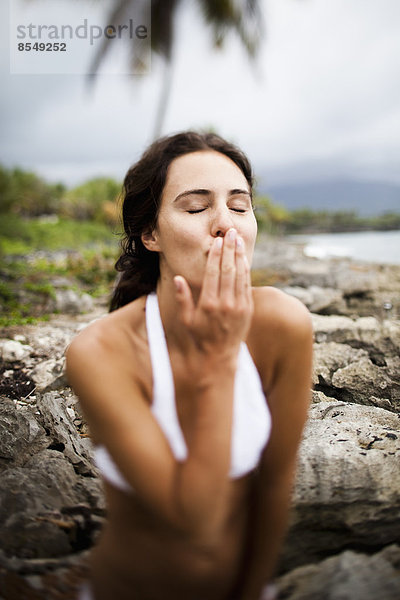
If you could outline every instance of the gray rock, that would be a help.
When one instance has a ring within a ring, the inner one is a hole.
[[[398,540],[400,535],[400,492],[397,485],[400,444],[399,420],[397,415],[400,365],[400,322],[387,319],[399,313],[400,271],[351,265],[349,261],[321,261],[302,257],[300,248],[281,243],[279,249],[269,243],[256,249],[256,268],[266,267],[271,278],[306,304],[313,312],[315,338],[313,407],[301,447],[290,531],[283,558],[283,571],[306,564],[279,579],[280,597],[292,600],[369,599],[390,600],[400,597],[395,586],[395,596],[388,583],[396,583],[400,561],[397,547],[388,546],[376,556],[364,556]],[[105,310],[99,306],[95,315],[81,316],[82,310],[93,309],[93,301],[86,307],[78,294],[62,291],[63,281],[58,289],[59,310],[66,313],[38,326],[13,329],[14,341],[31,349],[22,356],[23,369],[35,383],[39,392],[36,405],[21,411],[12,403],[0,429],[0,484],[0,535],[6,554],[0,552],[0,588],[2,568],[18,573],[34,587],[39,585],[36,573],[46,565],[55,573],[59,566],[92,545],[104,515],[104,496],[98,474],[91,461],[92,451],[90,439],[82,437],[87,431],[75,397],[58,386],[65,386],[62,370],[64,352],[74,333]],[[56,387],[60,391],[45,394],[49,387]],[[386,300],[394,309],[381,309]]]
[[[31,346],[23,344],[21,342],[14,340],[0,340],[0,354],[3,361],[8,362],[12,362],[21,361],[30,356],[34,349]]]
[[[370,358],[362,357],[361,359],[337,370],[332,376],[331,380],[332,386],[338,389],[346,391],[353,402],[358,402],[365,405],[380,403],[380,399],[385,400],[384,406],[393,410],[400,410],[400,377],[399,373],[400,359],[392,360],[391,368],[377,366],[371,362]]]
[[[290,266],[290,285],[298,286],[306,288],[312,286],[317,286],[323,288],[334,287],[331,276],[331,268],[329,262],[325,261],[320,261],[316,259],[312,259],[306,260],[302,259],[293,262]]]
[[[368,405],[373,405],[393,411],[400,410],[400,360],[398,356],[385,355],[381,350],[381,338],[373,340],[362,348],[363,343],[360,339],[366,328],[368,331],[370,321],[366,319],[359,319],[354,325],[350,323],[348,331],[356,348],[348,344],[333,342],[322,342],[314,344],[313,384],[316,391],[322,391],[327,395],[338,399]]]
[[[290,268],[295,262],[304,261],[304,256],[300,245],[288,243],[287,240],[260,234],[258,237],[254,252],[252,266],[253,269],[269,269],[273,268],[279,270],[280,272],[285,271],[290,272]],[[319,261],[312,261],[316,264]]]
[[[386,339],[388,339],[395,349],[400,353],[400,320],[395,321],[391,320],[384,320],[382,326],[382,336]]]
[[[342,314],[346,309],[346,305],[344,300],[342,291],[338,289],[326,288],[321,288],[317,286],[312,286],[309,288],[312,295],[312,301],[309,307],[310,311],[315,313],[332,314],[330,313]]]
[[[313,295],[308,287],[307,289],[299,286],[287,286],[282,288],[282,291],[298,299],[309,308],[313,302]]]
[[[277,583],[280,599],[291,600],[398,600],[400,596],[400,546],[391,545],[380,552],[371,556],[351,551],[346,551],[339,555],[327,559],[318,564],[309,565],[298,568],[278,579]]]
[[[331,402],[333,398],[330,398],[323,393],[323,392],[316,390],[312,389],[312,403],[315,404],[323,402]]]
[[[90,439],[81,439],[73,423],[75,396],[66,401],[53,392],[40,397],[36,408],[28,407],[18,408],[17,403],[3,398],[0,405],[0,534],[3,566],[12,569],[7,562],[17,556],[22,560],[33,560],[55,558],[73,554],[93,545],[95,539],[104,521],[105,507],[102,485],[90,460],[92,451]],[[39,407],[43,414],[33,414]]]
[[[34,454],[40,450],[47,447],[48,443],[45,430],[38,422],[30,410],[22,408],[18,410],[13,402],[5,398],[0,398],[0,471],[12,466],[19,466],[25,464],[28,459]]]
[[[93,465],[91,446],[90,442],[82,439],[71,418],[67,410],[67,406],[65,400],[56,392],[48,392],[38,398],[37,402],[37,406],[40,412],[40,420],[43,426],[47,430],[49,438],[52,440],[51,446],[60,450],[73,464],[76,471],[82,474],[93,476],[97,476],[97,471]]]
[[[346,304],[343,298],[342,292],[338,289],[326,288],[322,288],[318,286],[311,286],[307,288],[297,287],[292,287],[288,286],[283,288],[283,291],[297,298],[306,305],[309,310],[314,313],[330,314],[334,313],[339,314],[346,312]]]
[[[64,290],[60,289],[55,291],[55,309],[61,313],[78,314],[88,312],[94,309],[94,303],[92,297],[87,293],[80,294],[70,289]]]
[[[355,349],[346,344],[340,344],[336,342],[314,344],[313,379],[313,385],[319,384],[332,385],[332,377],[335,372],[365,357],[368,358],[368,351],[361,349]]]
[[[16,556],[28,559],[64,556],[93,543],[88,532],[86,541],[78,538],[83,533],[79,529],[79,520],[70,518],[69,514],[90,514],[88,499],[95,500],[94,483],[91,489],[79,484],[80,478],[67,458],[60,452],[53,450],[45,450],[32,457],[23,467],[11,468],[0,474],[0,535],[3,553],[8,557]],[[99,481],[98,498],[102,496]]]
[[[363,348],[375,357],[395,357],[399,355],[400,347],[400,324],[396,322],[386,321],[381,322],[377,319],[373,317],[364,317],[353,319],[343,316],[326,316],[313,314],[312,317],[315,339],[317,343],[324,342],[334,341],[338,343],[348,344],[355,348]]]
[[[304,255],[304,242],[290,238],[275,238],[269,237],[260,232],[254,254],[253,268],[258,272],[258,279],[262,281],[262,269],[266,271],[269,280],[275,285],[293,288],[302,288],[305,292],[300,292],[304,297],[312,287],[340,292],[344,300],[328,304],[319,310],[317,302],[311,310],[328,314],[335,314],[368,316],[373,315],[382,318],[400,318],[400,270],[399,266],[358,263],[346,258],[336,258],[321,260]]]
[[[316,342],[323,342],[334,341],[340,343],[345,343],[349,337],[353,334],[354,328],[354,320],[345,316],[326,316],[314,314],[311,315]]]
[[[14,340],[23,343],[21,344],[25,344],[27,341],[26,336],[21,334],[15,334],[13,338]]]
[[[345,262],[336,262],[336,268],[332,269],[330,275],[332,286],[333,288],[340,289],[346,295],[358,295],[376,289],[378,284],[376,270],[369,267],[369,265],[363,265],[355,264],[350,261]]]
[[[400,453],[400,421],[397,415],[383,409],[339,402],[320,402],[311,407],[310,418],[305,430],[300,450],[297,476],[293,504],[292,520],[284,555],[287,568],[314,561],[329,554],[334,554],[348,547],[357,547],[368,551],[395,542],[400,537],[400,488],[398,484]]]
[[[64,358],[57,360],[52,358],[41,362],[34,367],[30,373],[31,378],[36,384],[36,388],[39,392],[65,388],[68,384],[64,370],[65,366],[65,360]]]
[[[39,329],[38,327],[30,329],[28,334],[29,340],[29,344],[34,348],[35,356],[39,358],[46,358],[59,359],[63,357],[64,353],[74,334],[73,330],[67,330],[60,327],[55,327],[48,325],[42,325]]]

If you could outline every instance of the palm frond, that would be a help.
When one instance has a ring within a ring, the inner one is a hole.
[[[168,61],[171,59],[171,55],[174,36],[174,20],[180,0],[152,0],[151,5],[151,49],[158,53]],[[150,0],[115,0],[113,7],[107,17],[107,23],[113,24],[123,22],[124,19],[130,18],[135,22],[143,22],[144,9],[145,5]],[[97,73],[101,64],[106,57],[111,46],[108,39],[104,38],[90,66],[90,73],[95,74]],[[146,64],[145,58],[141,54],[139,45],[136,44],[134,39],[131,48],[130,64],[133,71],[140,71],[140,66]]]
[[[107,17],[107,23],[113,24],[115,23],[122,22],[128,10],[129,5],[132,3],[131,0],[116,0],[113,8]],[[102,63],[106,56],[110,47],[110,43],[107,38],[103,37],[101,44],[93,59],[92,63],[90,64],[89,73],[93,74],[97,73],[101,63]]]
[[[151,45],[153,50],[168,60],[170,61],[173,42],[174,24],[174,20],[180,0],[152,0],[151,9]]]
[[[254,57],[258,49],[263,34],[262,27],[262,18],[260,4],[259,0],[198,0],[205,22],[213,31],[213,38],[214,46],[218,48],[222,47],[226,37],[231,32],[236,33],[239,37],[243,45],[250,56]]]

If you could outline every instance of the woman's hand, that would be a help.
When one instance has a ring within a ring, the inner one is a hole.
[[[176,404],[181,410],[180,416],[188,450],[188,459],[179,467],[175,482],[177,490],[176,497],[181,517],[188,523],[189,530],[200,538],[219,535],[220,528],[226,517],[230,467],[234,389],[234,383],[240,344],[246,337],[252,320],[253,304],[249,268],[243,241],[234,229],[229,229],[224,238],[219,237],[215,239],[209,251],[203,282],[197,303],[186,280],[180,276],[175,277],[179,325],[174,333],[177,341],[171,356],[175,384]]]
[[[174,280],[176,288],[176,297],[179,307],[179,316],[188,337],[184,342],[187,351],[196,350],[208,356],[215,358],[236,358],[241,341],[245,339],[250,325],[253,312],[253,302],[251,289],[250,270],[245,251],[243,239],[238,235],[235,229],[229,229],[224,238],[220,237],[215,238],[209,252],[203,283],[198,302],[194,302],[191,290],[186,280],[181,276],[176,276]]]

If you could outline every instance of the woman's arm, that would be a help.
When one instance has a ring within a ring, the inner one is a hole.
[[[310,317],[304,306],[293,299],[281,295],[279,311],[275,316],[274,344],[277,344],[277,359],[267,396],[272,418],[272,433],[261,462],[254,496],[253,521],[251,525],[250,539],[241,592],[238,597],[242,600],[262,600],[262,588],[272,579],[287,526],[291,494],[295,472],[297,453],[309,406],[311,385],[312,349],[312,327]]]
[[[250,285],[249,270],[242,245],[237,244],[235,236],[225,235],[223,246],[217,240],[210,250],[202,289],[197,305],[193,301],[189,286],[183,278],[176,278],[177,320],[171,362],[173,367],[177,405],[183,406],[187,416],[186,439],[189,457],[183,462],[177,462],[143,395],[139,384],[128,370],[120,369],[121,355],[130,351],[116,345],[98,326],[99,334],[83,336],[72,343],[67,355],[68,376],[81,401],[87,419],[96,438],[105,444],[125,477],[145,504],[169,524],[186,534],[197,537],[217,531],[223,517],[229,477],[233,395],[237,357],[241,340],[245,338],[251,321],[253,304]]]

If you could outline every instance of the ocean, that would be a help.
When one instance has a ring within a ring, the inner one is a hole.
[[[305,243],[304,253],[308,256],[319,258],[338,257],[348,257],[357,260],[376,263],[393,264],[400,264],[400,230],[394,231],[372,231],[303,235],[297,235],[289,236],[289,238],[296,242]]]

